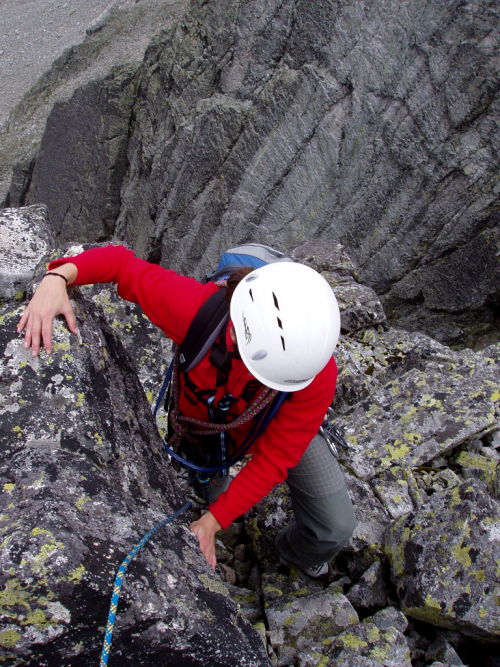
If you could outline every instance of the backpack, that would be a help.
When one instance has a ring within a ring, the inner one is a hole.
[[[294,261],[290,257],[268,246],[256,243],[250,243],[232,248],[223,253],[216,269],[204,276],[203,282],[217,282],[220,289],[205,301],[194,318],[183,341],[176,350],[167,372],[154,409],[155,418],[165,395],[164,404],[168,417],[169,431],[168,438],[162,442],[168,454],[182,467],[195,471],[200,481],[207,483],[212,475],[221,472],[225,476],[230,468],[242,459],[275,416],[289,393],[264,388],[242,414],[227,424],[226,417],[232,403],[230,394],[219,400],[216,411],[211,404],[218,386],[224,383],[230,371],[231,359],[225,345],[225,333],[229,320],[229,308],[226,301],[224,281],[237,269],[246,266],[257,268],[273,262]],[[202,400],[207,404],[211,422],[204,422],[179,415],[180,372],[184,376],[186,388],[192,393],[193,401]],[[188,373],[203,359],[211,348],[210,361],[217,369],[217,387],[199,390],[193,386]],[[255,419],[254,425],[241,445],[232,455],[228,455],[226,446],[227,432],[251,419]],[[190,447],[189,440],[193,433],[205,440],[203,459]]]

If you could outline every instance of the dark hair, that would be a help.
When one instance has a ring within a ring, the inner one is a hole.
[[[238,284],[248,275],[255,269],[249,266],[243,266],[236,270],[231,274],[227,280],[226,293],[226,299],[229,304],[233,294]]]

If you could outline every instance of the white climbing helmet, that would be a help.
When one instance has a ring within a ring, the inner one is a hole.
[[[251,373],[265,385],[277,390],[291,392],[306,388],[318,373],[326,366],[332,355],[340,333],[340,313],[336,299],[331,288],[323,277],[313,269],[301,264],[286,262],[276,262],[257,269],[246,276],[237,286],[231,299],[230,314],[235,331],[241,358]]]

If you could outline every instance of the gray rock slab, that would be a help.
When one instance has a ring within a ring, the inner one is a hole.
[[[376,625],[381,630],[387,630],[393,627],[397,629],[402,633],[404,633],[408,626],[408,620],[404,614],[398,609],[394,607],[388,607],[377,612],[372,616],[364,620],[368,620]]]
[[[450,350],[427,336],[392,328],[369,328],[341,337],[335,351],[335,356],[339,370],[339,379],[334,404],[337,413],[343,413],[356,404],[373,395],[383,391],[383,386],[395,378],[399,378],[411,369],[425,370],[429,362],[435,360],[438,364],[447,359]]]
[[[357,7],[304,3],[292,10],[292,3],[245,3],[237,15],[233,4],[192,5],[184,18],[184,32],[174,33],[157,48],[157,56],[146,63],[141,96],[149,101],[137,113],[138,122],[130,148],[131,171],[124,186],[124,206],[116,229],[146,256],[161,249],[163,263],[190,271],[205,271],[225,248],[240,239],[251,238],[289,249],[311,237],[342,241],[356,262],[364,281],[384,295],[393,319],[399,316],[409,327],[412,314],[426,313],[418,323],[435,331],[449,322],[449,303],[469,313],[448,336],[457,339],[472,325],[471,311],[493,326],[495,314],[487,305],[499,276],[491,208],[499,200],[495,176],[499,164],[494,128],[499,115],[495,56],[499,30],[499,18],[487,2],[481,2],[472,19],[464,21],[459,3],[432,3],[422,10],[412,3],[370,4],[369,14]],[[206,116],[206,101],[218,95],[219,122]],[[169,108],[158,105],[158,85],[168,80]],[[232,124],[228,118],[235,101],[246,107]],[[203,41],[196,32],[196,24],[205,26]],[[150,130],[155,117],[156,135]]]
[[[356,478],[347,471],[344,474],[347,487],[353,503],[357,524],[351,539],[344,549],[350,556],[349,566],[353,569],[350,573],[356,578],[360,577],[365,570],[381,557],[384,552],[384,548],[386,536],[386,531],[391,522],[390,516],[373,492],[370,486],[365,482]]]
[[[346,597],[339,593],[332,593],[327,590],[316,593],[294,597],[290,596],[284,596],[266,604],[266,617],[269,627],[269,640],[278,658],[278,665],[286,665],[292,663],[299,652],[304,652],[311,646],[324,641],[330,641],[331,637],[338,635],[347,628],[358,623],[360,618]]]
[[[232,599],[237,603],[241,612],[247,620],[253,624],[263,619],[263,612],[260,600],[256,592],[243,587],[230,584],[226,582],[225,585],[231,595]]]
[[[385,470],[381,473],[370,480],[370,485],[385,508],[392,519],[396,519],[407,514],[420,505],[424,500],[420,491],[416,480],[411,469],[400,466],[394,466]]]
[[[99,313],[120,340],[135,366],[138,377],[152,409],[156,403],[165,374],[172,357],[172,341],[166,337],[160,329],[152,324],[137,304],[125,301],[118,296],[115,285],[105,284],[83,286],[79,288],[81,293],[95,304]],[[85,250],[107,244],[80,244],[70,243],[51,252],[50,259],[76,256]],[[162,437],[166,432],[166,415],[161,407],[156,418]]]
[[[33,358],[14,331],[23,306],[3,309],[0,333],[1,420],[0,443],[3,458],[0,468],[2,535],[0,551],[2,614],[0,637],[3,653],[18,664],[37,665],[70,659],[77,667],[99,659],[116,570],[144,534],[185,502],[151,419],[151,412],[131,358],[97,309],[74,289],[73,296],[80,336],[71,335],[63,322],[55,321],[52,353]],[[260,637],[243,617],[218,576],[209,567],[197,546],[197,540],[184,525],[158,533],[130,566],[122,592],[112,648],[127,664],[157,664],[159,655],[178,664],[250,665],[258,667],[270,664]],[[179,522],[189,521],[189,512]]]
[[[15,78],[11,89],[17,97],[2,96],[8,104],[15,103],[8,119],[0,129],[0,202],[7,198],[9,206],[23,206],[29,187],[31,175],[48,116],[56,103],[68,101],[79,87],[109,76],[113,69],[132,63],[140,64],[153,36],[171,23],[173,17],[182,12],[185,3],[181,1],[143,0],[139,3],[132,0],[92,0],[88,3],[69,2],[56,4],[50,0],[35,1],[23,0],[25,13],[20,23],[31,23],[32,28],[24,31],[19,24],[11,34],[21,55],[17,59],[4,48],[0,63],[6,56],[23,75]],[[16,0],[9,0],[5,8],[7,26],[14,15],[24,12]],[[24,50],[36,53],[38,62],[28,69],[22,55]],[[49,60],[45,51],[47,40],[56,47]],[[68,29],[76,28],[78,39],[72,38],[65,42]],[[44,11],[49,13],[48,21],[53,20],[53,24],[44,25]],[[82,182],[91,183],[92,179],[89,172]],[[2,68],[2,76],[9,76],[9,70]],[[101,13],[93,14],[98,5],[102,8]],[[94,237],[88,241],[96,242],[101,239]],[[88,146],[92,141],[91,137],[87,137]],[[43,198],[36,204],[45,202]]]
[[[313,645],[307,650],[298,653],[298,667],[317,667],[323,665],[334,667],[338,664],[357,665],[395,665],[398,657],[404,660],[408,657],[408,648],[405,644],[403,634],[408,626],[408,621],[402,612],[393,607],[388,607],[367,618],[360,624],[348,629],[337,638],[331,637],[327,640]],[[340,656],[341,663],[336,663],[336,655]],[[335,643],[335,647],[332,652],[330,647]]]
[[[28,284],[34,277],[36,271],[42,259],[48,255],[54,244],[54,236],[48,220],[48,212],[46,206],[31,206],[18,209],[0,209],[0,255],[2,259],[0,267],[0,297],[5,300],[22,300]]]
[[[483,435],[498,428],[497,404],[499,397],[499,369],[496,354],[493,350],[475,354],[469,351],[453,352],[443,346],[440,353],[414,363],[411,354],[406,355],[412,367],[404,372],[404,360],[399,360],[392,372],[399,366],[400,374],[383,383],[383,375],[376,377],[372,392],[344,413],[338,421],[344,427],[349,449],[340,456],[360,479],[370,479],[382,470],[398,465],[413,467],[427,463],[436,457],[461,445],[476,434]],[[369,349],[358,346],[361,358],[366,350],[365,364],[371,357]],[[379,343],[383,346],[383,334],[376,334]]]
[[[480,639],[498,640],[500,632],[500,619],[497,602],[500,591],[498,564],[500,557],[500,535],[499,504],[489,495],[485,486],[473,478],[448,491],[433,494],[417,511],[396,521],[389,531],[387,539],[387,554],[391,563],[393,580],[397,587],[402,603],[402,609],[406,615],[439,626],[450,628]]]
[[[2,65],[0,72],[0,126],[4,123],[9,113],[14,106],[44,72],[49,69],[53,61],[67,48],[84,41],[87,29],[90,32],[103,24],[110,13],[120,7],[133,5],[136,0],[88,0],[84,3],[71,1],[57,4],[51,0],[6,0],[2,6],[2,37],[0,43],[0,57]]]
[[[387,321],[383,306],[379,298],[372,288],[360,284],[353,280],[347,283],[339,283],[334,275],[324,272],[323,276],[331,286],[336,296],[341,314],[341,327],[343,331],[350,332],[357,331],[372,326],[385,325]]]
[[[385,607],[387,603],[387,593],[383,570],[380,561],[376,561],[349,590],[346,595],[347,598],[355,608],[363,610],[381,608]]]
[[[429,647],[425,656],[428,661],[434,659],[452,667],[464,667],[464,664],[452,645],[441,636],[436,639]]]
[[[127,148],[131,111],[139,74],[139,65],[133,64],[114,68],[109,76],[78,89],[68,102],[59,102],[49,115],[35,165],[30,178],[30,191],[26,202],[31,204],[43,201],[49,208],[53,223],[53,228],[60,241],[84,242],[91,239],[98,241],[111,238],[115,222],[120,210],[120,190],[123,177],[127,167]],[[74,226],[73,221],[85,209],[89,227]],[[86,140],[90,133],[94,138],[93,145]],[[82,178],[85,182],[85,187],[76,185]]]
[[[386,630],[380,630],[374,623],[367,621],[347,630],[333,640],[326,652],[328,660],[324,664],[330,667],[368,667],[380,667],[381,663],[385,667],[411,667],[410,650],[404,636],[400,631],[393,627]]]

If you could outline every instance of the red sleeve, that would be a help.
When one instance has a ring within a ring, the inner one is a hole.
[[[337,374],[337,366],[333,358],[308,387],[292,394],[290,399],[285,402],[258,442],[251,458],[232,481],[228,489],[209,508],[224,530],[237,518],[244,514],[271,491],[278,484],[286,479],[288,470],[297,464],[318,430],[332,401],[335,390]]]
[[[74,285],[82,285],[100,283],[116,283],[118,294],[124,299],[139,304],[148,318],[165,332],[167,336],[177,343],[182,341],[194,316],[204,301],[219,288],[213,283],[202,284],[191,278],[181,276],[173,271],[135,257],[133,252],[122,246],[104,246],[86,251],[75,257],[70,257],[52,261],[49,266],[51,270],[66,262],[74,263],[79,271]]]

